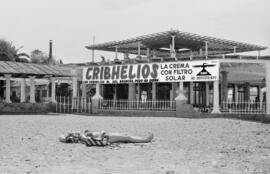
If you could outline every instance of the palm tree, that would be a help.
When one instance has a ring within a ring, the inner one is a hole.
[[[0,39],[0,61],[8,61],[25,62],[29,62],[29,55],[25,53],[19,53],[19,50],[24,47],[22,47],[16,48],[12,43],[2,39]]]

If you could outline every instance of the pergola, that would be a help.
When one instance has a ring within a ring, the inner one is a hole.
[[[252,51],[260,51],[266,49],[267,47],[251,44],[212,37],[199,35],[181,31],[177,30],[171,30],[169,31],[161,32],[137,37],[120,41],[114,41],[86,46],[87,49],[95,50],[108,51],[112,51],[130,54],[135,54],[139,56],[170,58],[178,59],[189,58],[203,57],[207,56],[207,58],[212,56],[221,55],[232,53],[238,53]]]
[[[46,65],[27,63],[23,63],[7,61],[0,61],[0,80],[1,78],[6,80],[6,84],[5,101],[7,103],[11,103],[10,97],[11,79],[12,78],[20,78],[21,80],[21,92],[20,101],[25,103],[26,99],[25,93],[26,85],[26,78],[30,78],[30,103],[35,103],[35,79],[38,78],[45,78],[50,79],[52,85],[51,86],[52,95],[51,96],[51,101],[55,103],[55,78],[60,77],[71,77],[72,75],[69,69],[64,67],[58,66]]]

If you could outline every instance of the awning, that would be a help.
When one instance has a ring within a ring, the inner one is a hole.
[[[0,61],[0,76],[4,76],[6,74],[10,74],[14,77],[20,77],[35,76],[36,78],[53,77],[68,77],[72,76],[70,69],[66,67],[64,67],[53,65],[34,64],[32,63],[23,63],[8,61]]]

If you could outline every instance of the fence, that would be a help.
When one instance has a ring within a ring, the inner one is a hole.
[[[56,112],[61,113],[71,113],[75,112],[80,113],[91,113],[92,111],[91,98],[89,97],[78,97],[60,96],[56,96]]]
[[[221,104],[221,112],[228,113],[236,113],[253,114],[265,114],[266,112],[266,104],[265,102],[255,101],[237,102],[233,101],[223,101]]]
[[[99,109],[102,110],[131,110],[129,111],[135,110],[154,111],[176,111],[176,105],[175,101],[163,100],[120,100],[107,100],[101,99],[99,102]]]

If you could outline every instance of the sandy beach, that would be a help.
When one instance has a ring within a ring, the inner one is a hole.
[[[140,117],[110,117],[90,116],[68,115],[33,115],[29,116],[5,115],[0,115],[0,173],[28,173],[71,173],[82,174],[86,173],[109,174],[113,173],[128,174],[132,173],[161,174],[174,174],[231,173],[260,173],[265,174],[270,172],[270,124],[231,119],[219,118],[195,119]],[[58,135],[72,131],[86,130],[84,129],[99,130],[104,130],[110,132],[123,132],[131,135],[142,136],[148,135],[148,132],[153,132],[155,136],[153,143],[143,144],[117,144],[105,147],[87,147],[81,144],[66,144],[58,142]]]

